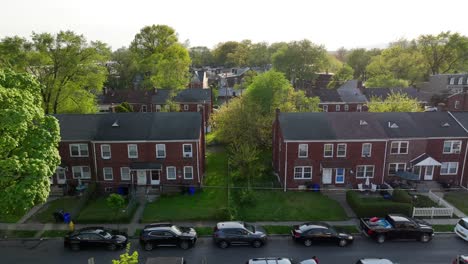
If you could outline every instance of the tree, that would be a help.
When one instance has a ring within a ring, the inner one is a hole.
[[[335,56],[336,58],[343,63],[346,63],[347,61],[347,56],[349,52],[348,50],[343,47],[341,47],[336,51]]]
[[[271,64],[271,53],[270,53],[268,44],[265,42],[259,42],[261,43],[256,43],[251,45],[249,54],[248,59],[248,65],[251,66],[265,67],[270,64]]]
[[[114,211],[114,217],[118,217],[117,216],[125,207],[125,200],[121,195],[113,193],[108,196],[106,200],[107,205]]]
[[[35,205],[45,202],[49,194],[50,188],[49,177],[54,174],[56,168],[60,163],[60,158],[58,150],[58,144],[60,140],[60,132],[57,118],[45,114],[41,106],[41,85],[29,74],[16,73],[10,70],[0,70],[0,130],[2,135],[0,139],[0,187],[1,191],[0,196],[0,209],[3,214],[22,214]]]
[[[198,47],[193,47],[189,49],[190,59],[191,57],[192,65],[195,67],[199,67],[213,65],[214,60],[213,56],[211,52],[207,47],[203,46],[196,46]]]
[[[256,146],[253,146],[244,142],[237,142],[229,146],[229,151],[230,155],[229,160],[229,164],[233,166],[237,170],[238,180],[247,180],[247,189],[250,190],[252,178],[259,175],[260,167],[258,162],[260,153]]]
[[[301,41],[293,41],[282,47],[273,55],[272,60],[274,69],[284,73],[287,79],[290,80],[294,87],[299,89],[304,88],[305,82],[313,80],[316,78],[316,73],[322,70],[326,62],[327,62],[326,51],[323,46],[319,46],[307,40],[303,40]]]
[[[131,105],[127,102],[125,102],[121,103],[122,104],[116,106],[114,110],[116,111],[114,112],[121,112],[119,113],[126,112],[133,112],[133,109]]]
[[[189,81],[189,67],[191,63],[190,57],[188,51],[183,45],[179,43],[174,29],[166,25],[154,25],[144,27],[135,36],[130,48],[138,60],[139,72],[144,73],[144,80],[143,85],[146,89],[155,87],[173,89],[181,89],[185,87]]]
[[[137,59],[134,53],[130,50],[124,47],[118,49],[112,53],[111,58],[114,63],[106,65],[109,70],[109,74],[106,86],[116,89],[127,89],[133,86],[133,82],[135,78],[138,73],[138,66]]]
[[[132,244],[128,243],[126,248],[126,252],[123,254],[119,256],[121,257],[117,260],[112,260],[112,264],[138,264],[139,260],[138,259],[139,255],[137,251],[134,251],[130,256],[130,251],[131,245]]]
[[[366,73],[366,68],[368,64],[369,64],[372,57],[377,55],[381,52],[380,51],[376,49],[368,51],[366,49],[361,48],[357,49],[353,49],[349,51],[346,62],[353,68],[354,72],[354,79],[357,79],[365,81],[367,76]]]
[[[365,83],[365,86],[369,88],[388,87],[388,88],[397,87],[408,87],[409,83],[405,80],[400,79],[396,79],[390,74],[381,74],[374,77],[369,78]]]
[[[28,55],[31,49],[31,46],[25,38],[18,37],[17,35],[13,37],[6,37],[0,41],[0,67],[10,68],[16,71],[23,71],[27,68]]]
[[[376,97],[372,98],[368,105],[368,111],[371,112],[422,112],[423,109],[420,103],[415,99],[410,98],[406,94],[396,93],[392,93],[384,100]]]
[[[218,43],[214,49],[213,50],[214,62],[218,65],[222,66],[229,67],[235,66],[235,63],[229,59],[236,51],[240,43],[235,41],[227,41],[229,42],[222,43]]]
[[[354,71],[349,65],[345,64],[343,64],[341,68],[337,71],[335,75],[334,74],[331,81],[328,85],[328,88],[336,89],[346,82],[353,79]]]

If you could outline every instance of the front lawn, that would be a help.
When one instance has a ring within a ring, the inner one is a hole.
[[[53,215],[55,211],[62,209],[66,212],[70,213],[74,211],[76,207],[79,203],[79,197],[64,197],[52,201],[45,204],[41,210],[37,213],[28,221],[31,222],[50,223],[55,222]],[[72,219],[76,218],[76,216],[71,215]]]
[[[55,238],[56,237],[63,237],[69,233],[69,231],[67,230],[47,230],[40,236],[44,238],[45,237]]]
[[[38,231],[34,230],[0,230],[0,237],[3,238],[33,238]]]
[[[237,211],[238,215],[237,218],[247,221],[312,221],[316,220],[331,221],[346,220],[347,218],[343,208],[335,201],[319,193],[311,192],[303,192],[291,191],[287,192],[279,191],[272,191],[254,190],[254,201],[252,205],[238,206]]]
[[[72,218],[72,222],[76,220],[77,223],[115,223],[119,222],[122,223],[126,223],[130,222],[133,215],[137,207],[138,206],[134,206],[130,212],[124,211],[126,212],[121,211],[116,214],[107,204],[106,198],[102,197],[90,202],[80,213],[79,216],[75,219]]]
[[[435,232],[454,232],[454,225],[432,225],[433,228]]]
[[[0,223],[15,223],[19,221],[22,218],[24,214],[0,214]]]
[[[446,200],[454,206],[466,214],[468,214],[468,192],[466,191],[460,191],[456,192],[449,192],[444,195],[444,199]]]

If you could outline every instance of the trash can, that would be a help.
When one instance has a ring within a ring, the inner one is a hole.
[[[195,193],[195,187],[189,187],[188,191],[189,195],[194,195]]]
[[[320,185],[318,184],[314,184],[313,187],[313,192],[320,192]]]
[[[65,213],[63,214],[64,222],[65,223],[67,224],[70,223],[71,219],[71,217],[70,213]]]
[[[56,223],[63,222],[64,220],[64,214],[63,210],[59,210],[55,212],[54,211],[53,215]]]

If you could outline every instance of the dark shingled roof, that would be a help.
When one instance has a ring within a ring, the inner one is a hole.
[[[390,95],[393,93],[400,93],[405,94],[409,97],[415,99],[416,99],[421,102],[429,102],[431,97],[433,93],[423,90],[419,90],[412,87],[407,87],[409,88],[365,88],[364,93],[370,101],[372,97],[378,97],[384,100]]]
[[[149,90],[111,90],[104,94],[98,96],[98,100],[100,104],[112,104],[110,103],[119,104],[124,102],[133,103],[146,103],[150,102],[151,98],[153,92]]]
[[[341,98],[343,102],[356,103],[363,103],[367,102],[367,98],[366,97],[361,91],[358,87],[358,80],[350,80],[345,83],[337,89],[337,91]]]
[[[451,137],[466,137],[467,134],[447,112],[399,113],[381,113],[359,112],[354,113],[328,112],[320,112],[318,113],[280,113],[279,119],[283,135],[286,140],[331,140],[370,139],[405,138]],[[394,128],[390,127],[392,124]]]
[[[451,113],[454,117],[467,131],[468,133],[468,112],[451,112]]]
[[[165,104],[170,95],[171,90],[167,89],[157,89],[155,93],[152,95],[151,99],[151,103],[154,104]]]
[[[313,89],[310,95],[312,96],[316,96],[320,98],[320,102],[322,103],[327,102],[342,102],[342,100],[337,90],[333,89]]]
[[[183,102],[190,103],[200,103],[207,102],[211,100],[211,93],[210,89],[204,89],[194,88],[192,89],[186,89],[182,90],[175,96],[174,101],[176,102],[185,103]]]
[[[60,114],[55,116],[59,121],[62,140],[91,140],[110,141],[133,140],[179,140],[198,139],[200,135],[201,118],[201,114],[197,112],[170,112],[166,113],[160,112],[152,113],[121,113],[99,114]],[[118,126],[113,126],[113,124],[118,124]]]

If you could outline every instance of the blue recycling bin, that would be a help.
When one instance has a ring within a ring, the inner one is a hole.
[[[320,192],[320,185],[318,184],[313,184],[312,188],[313,192]]]
[[[71,216],[70,213],[64,213],[63,215],[64,223],[68,224],[68,222],[69,224],[71,220]]]
[[[189,187],[188,191],[189,195],[194,195],[195,193],[195,187]]]

